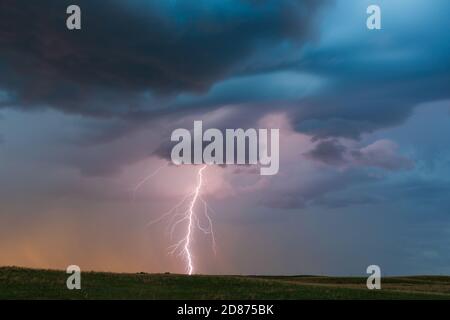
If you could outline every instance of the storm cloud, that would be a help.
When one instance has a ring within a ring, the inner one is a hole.
[[[95,115],[125,115],[130,113],[147,112],[165,105],[169,97],[183,92],[204,93],[216,82],[235,73],[241,72],[254,52],[268,46],[274,46],[287,41],[300,46],[310,37],[316,12],[323,1],[254,1],[238,0],[225,3],[198,0],[194,3],[158,1],[147,2],[135,0],[131,1],[42,1],[18,6],[16,1],[1,0],[0,8],[0,88],[7,91],[9,98],[2,105],[30,108],[48,106],[68,112]],[[71,4],[78,4],[82,9],[82,30],[74,32],[67,30],[65,25],[66,7]]]
[[[449,0],[411,0],[405,1],[377,0],[382,9],[382,30],[366,29],[366,8],[374,1],[280,0],[200,0],[196,1],[94,0],[0,0],[0,247],[0,263],[54,268],[80,262],[81,267],[117,271],[184,272],[179,262],[167,256],[164,228],[142,228],[153,218],[173,207],[192,187],[199,167],[167,165],[171,148],[170,135],[175,128],[192,129],[194,120],[202,120],[205,128],[280,128],[280,173],[270,178],[259,176],[257,167],[239,166],[208,167],[204,196],[213,209],[222,259],[211,260],[207,250],[196,253],[202,273],[325,273],[364,274],[367,262],[381,264],[386,274],[448,272],[450,157],[450,44],[444,35],[450,29]],[[66,30],[66,7],[77,3],[82,9],[82,30]],[[434,261],[424,260],[422,253],[432,252],[440,258]],[[152,176],[136,193],[136,186],[147,176]]]

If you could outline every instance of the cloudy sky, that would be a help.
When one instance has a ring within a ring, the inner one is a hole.
[[[192,128],[194,120],[202,120],[207,128],[280,128],[280,172],[274,176],[260,176],[254,167],[207,167],[202,195],[209,205],[216,238],[216,253],[212,250],[210,237],[196,231],[192,249],[197,273],[331,274],[342,275],[364,274],[367,265],[378,264],[384,274],[450,274],[450,81],[449,2],[445,0],[196,0],[127,0],[35,1],[0,0],[0,264],[62,269],[73,263],[84,269],[137,272],[185,272],[183,257],[168,254],[170,245],[184,233],[182,223],[171,239],[167,221],[149,224],[175,205],[195,186],[198,166],[169,166],[170,134],[174,128]],[[77,3],[82,9],[82,31],[69,31],[66,27],[66,7]],[[366,29],[367,5],[378,3],[382,11],[382,29],[373,31]],[[135,189],[141,180],[157,170],[156,174]]]

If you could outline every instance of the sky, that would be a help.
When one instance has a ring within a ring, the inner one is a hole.
[[[129,272],[186,272],[184,258],[169,254],[171,240],[168,222],[150,223],[169,210],[196,186],[198,166],[170,164],[171,133],[174,128],[192,128],[194,120],[202,120],[205,128],[280,128],[280,167],[278,175],[262,177],[253,166],[208,166],[201,196],[207,201],[214,226],[216,253],[212,249],[210,236],[196,232],[191,246],[197,274],[302,274],[363,275],[370,264],[379,265],[384,275],[429,274],[450,274],[450,43],[446,35],[450,27],[448,0],[260,0],[50,1],[0,0],[0,264],[45,268],[65,268],[73,263],[85,270]],[[66,28],[66,9],[71,3],[81,6],[82,30],[70,31]],[[367,9],[372,3],[381,6],[382,30],[366,29]],[[136,189],[141,180],[155,171],[159,171]],[[183,226],[175,229],[175,239],[183,233]]]

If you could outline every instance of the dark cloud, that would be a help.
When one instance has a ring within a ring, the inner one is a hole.
[[[388,59],[392,48],[387,44],[376,47],[367,44],[369,40],[339,41],[331,44],[315,42],[302,49],[302,45],[314,36],[314,22],[319,8],[328,1],[299,0],[233,1],[225,4],[203,1],[192,3],[157,1],[47,1],[33,2],[0,0],[0,105],[27,109],[49,106],[68,112],[102,117],[110,122],[80,128],[79,137],[72,137],[71,142],[89,145],[106,143],[151,125],[151,119],[165,119],[169,124],[159,132],[164,139],[154,155],[168,157],[171,146],[169,139],[172,128],[192,127],[192,120],[204,120],[204,115],[225,106],[235,108],[235,113],[211,124],[215,128],[253,128],[257,120],[269,112],[286,111],[296,130],[326,142],[309,155],[329,164],[342,165],[344,152],[339,145],[330,141],[342,137],[357,139],[363,134],[398,125],[405,121],[418,103],[449,97],[449,63],[443,59],[448,47],[438,50],[439,64],[422,63],[419,68],[414,59],[405,59],[395,63]],[[72,32],[65,28],[66,6],[76,3],[82,7],[83,30]],[[356,152],[350,156],[355,163],[395,170],[395,166]],[[423,50],[425,56],[436,51],[435,45]],[[402,168],[409,167],[408,161],[399,161]],[[283,48],[277,56],[273,55],[275,48]],[[296,59],[284,61],[285,55]],[[179,123],[184,118],[191,122]],[[308,90],[315,81],[314,90]],[[393,39],[402,39],[394,34]]]
[[[378,79],[374,82],[369,73],[357,80],[345,75],[335,75],[341,84],[337,84],[332,90],[325,92],[320,96],[310,97],[299,103],[299,107],[293,112],[293,120],[297,130],[313,135],[315,139],[324,139],[332,137],[342,137],[357,139],[364,133],[371,133],[380,129],[400,125],[411,115],[413,110],[418,104],[429,101],[433,101],[447,98],[450,93],[450,77],[439,73],[432,76],[399,78],[395,80],[386,80]],[[387,77],[392,76],[386,70]]]
[[[121,115],[142,110],[150,110],[165,102],[161,97],[185,91],[204,92],[215,82],[235,72],[256,49],[288,41],[300,44],[309,36],[314,15],[322,1],[307,0],[303,1],[286,0],[280,1],[232,1],[226,4],[203,2],[188,4],[181,2],[153,1],[101,1],[97,0],[59,1],[41,1],[37,2],[1,0],[0,7],[0,87],[10,92],[10,99],[3,105],[16,105],[26,108],[41,106],[50,106],[70,112],[97,115]],[[65,26],[66,6],[77,3],[82,9],[82,31],[68,31]]]
[[[347,147],[336,140],[325,140],[319,142],[314,149],[304,154],[306,158],[329,165],[346,167],[355,166],[371,167],[394,171],[397,170],[407,170],[414,168],[414,161],[398,153],[398,145],[389,140],[379,140],[367,146],[358,148]]]
[[[314,160],[318,160],[324,163],[332,165],[339,165],[345,162],[344,155],[346,148],[333,139],[329,141],[323,141],[318,144],[314,149],[305,154],[306,157]]]
[[[133,123],[118,131],[104,133],[104,139],[112,139],[135,128],[135,123],[169,114],[179,118],[190,113],[199,113],[232,104],[240,107],[247,126],[254,120],[265,113],[282,108],[289,113],[296,129],[319,139],[334,137],[359,138],[361,134],[400,124],[411,114],[413,107],[419,103],[448,97],[450,79],[448,77],[449,63],[442,59],[447,51],[445,46],[438,50],[439,64],[424,63],[418,68],[415,59],[404,59],[395,64],[385,58],[396,48],[372,45],[362,38],[357,44],[345,42],[330,46],[313,45],[303,52],[300,45],[309,40],[314,33],[314,20],[319,7],[328,1],[299,0],[235,1],[225,4],[206,2],[191,3],[159,1],[104,1],[94,0],[33,2],[2,0],[0,4],[0,89],[7,93],[0,100],[1,106],[15,106],[27,109],[48,106],[68,112],[102,116],[119,116]],[[306,95],[303,91],[313,79],[286,78],[276,76],[276,70],[313,74],[332,81],[333,85]],[[65,26],[66,6],[76,3],[82,7],[83,27],[81,31],[68,31]],[[267,74],[265,78],[227,83],[223,81],[250,74]],[[275,59],[271,50],[290,42]],[[265,51],[269,56],[262,60],[254,59],[255,54],[264,55]],[[293,60],[282,61],[284,55],[298,57]],[[437,51],[434,45],[422,54]],[[222,82],[223,86],[216,90],[210,90]]]

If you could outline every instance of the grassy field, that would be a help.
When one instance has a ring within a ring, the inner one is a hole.
[[[0,299],[450,299],[450,277],[440,276],[391,277],[382,279],[382,290],[367,290],[365,286],[366,278],[346,277],[298,276],[207,276],[200,275],[190,276],[171,274],[137,274],[115,273],[87,272],[82,273],[82,290],[67,290],[66,285],[67,274],[63,271],[27,269],[12,267],[0,268]]]

